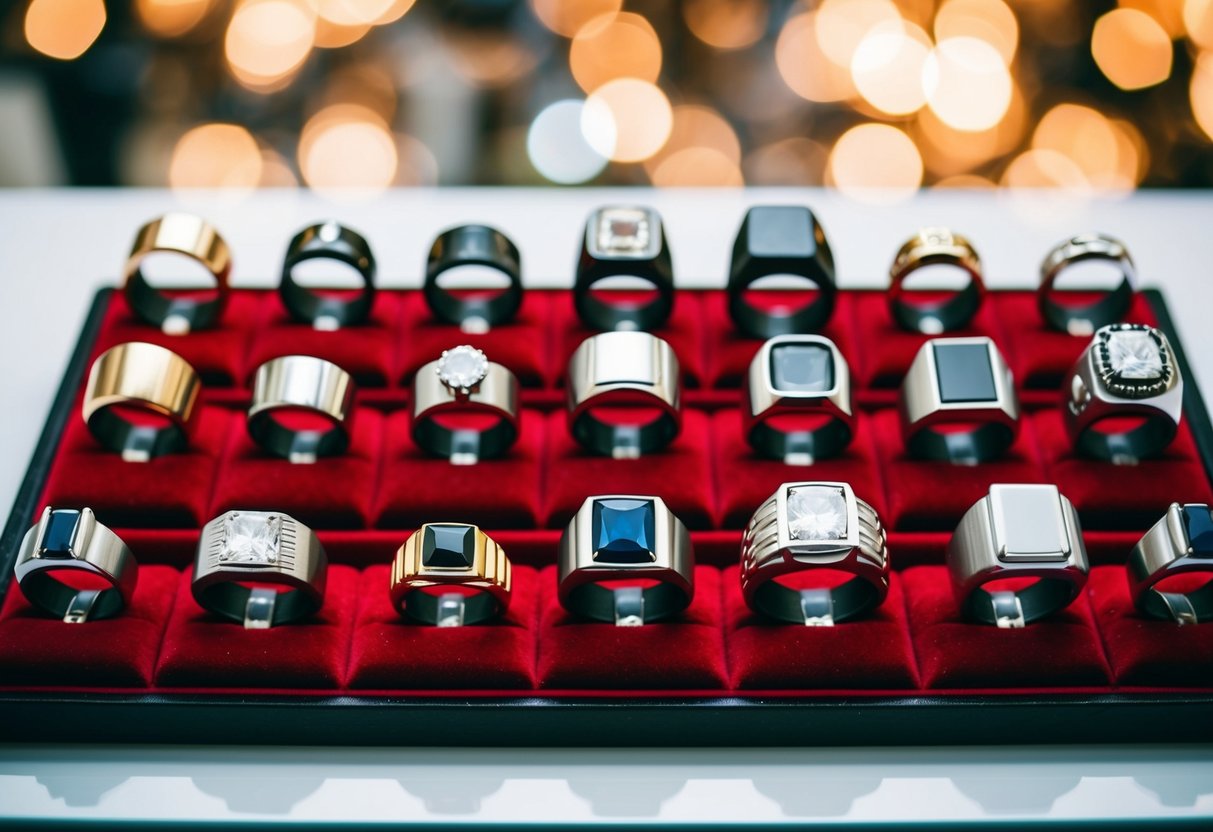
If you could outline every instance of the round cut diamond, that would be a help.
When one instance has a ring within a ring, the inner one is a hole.
[[[481,350],[465,345],[461,345],[444,352],[437,365],[437,371],[440,381],[449,388],[466,391],[476,386],[486,377],[488,370],[488,360]]]
[[[274,564],[278,559],[281,519],[277,515],[258,512],[232,512],[225,518],[223,528],[223,542],[219,557],[220,561],[253,565]]]
[[[788,531],[791,539],[810,541],[839,540],[847,536],[847,506],[846,499],[841,489],[830,486],[810,486],[805,488],[790,489],[787,498]]]
[[[1161,378],[1163,374],[1163,359],[1159,346],[1147,329],[1126,329],[1110,333],[1107,344],[1109,363],[1113,372],[1125,379],[1153,380]]]

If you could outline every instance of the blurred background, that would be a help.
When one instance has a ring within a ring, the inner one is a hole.
[[[846,190],[871,188],[1042,186],[1120,195],[1139,187],[1211,187],[1213,179],[1213,0],[819,0],[26,0],[15,0],[2,14],[0,185],[379,188],[429,184],[726,186],[827,184]]]

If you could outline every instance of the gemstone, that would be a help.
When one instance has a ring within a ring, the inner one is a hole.
[[[786,499],[789,537],[794,540],[813,541],[840,540],[847,536],[847,502],[843,489],[831,486],[809,486],[789,489]]]
[[[652,500],[616,499],[604,499],[594,501],[592,515],[592,539],[594,543],[594,560],[598,562],[622,564],[649,563],[655,561],[655,510]]]
[[[1185,504],[1182,509],[1182,516],[1186,533],[1193,555],[1206,557],[1213,556],[1213,516],[1208,505],[1204,504]]]
[[[39,557],[70,558],[76,556],[73,547],[81,516],[81,512],[74,510],[51,510],[43,534]]]
[[[650,248],[653,243],[655,222],[650,212],[640,208],[630,208],[614,207],[601,209],[597,217],[595,242],[599,255],[609,257],[638,257],[651,256]]]
[[[461,524],[429,524],[424,527],[422,546],[422,566],[429,568],[451,568],[466,569],[473,567],[475,548],[475,530],[472,526]]]
[[[1050,561],[1067,559],[1071,551],[1060,494],[1056,486],[1039,484],[995,484],[989,488],[989,508],[999,558],[1006,561]]]
[[[747,246],[750,255],[756,257],[783,257],[810,258],[817,256],[817,242],[814,231],[814,221],[811,212],[806,208],[794,206],[757,206],[749,209],[745,222]]]
[[[1163,359],[1159,346],[1148,329],[1124,329],[1110,332],[1107,340],[1108,360],[1111,370],[1123,379],[1150,380],[1160,380],[1163,375]]]
[[[770,355],[770,368],[772,383],[775,390],[788,393],[825,393],[834,387],[834,368],[832,351],[819,343],[783,343],[772,347]]]
[[[276,563],[278,557],[281,519],[278,515],[260,512],[232,512],[225,518],[223,526],[223,542],[219,557],[220,561],[256,565]]]
[[[992,402],[998,399],[988,345],[984,343],[950,343],[946,341],[936,341],[933,346],[940,398],[943,403],[966,402]]]
[[[473,388],[486,377],[488,370],[488,359],[482,351],[471,346],[461,345],[445,351],[438,361],[437,370],[440,381],[449,388],[465,390]]]

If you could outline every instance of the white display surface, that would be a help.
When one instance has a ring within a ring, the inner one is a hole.
[[[0,817],[39,819],[306,821],[424,822],[462,826],[472,823],[741,823],[977,820],[1213,817],[1213,747],[1060,747],[885,749],[528,750],[280,749],[214,747],[0,746]],[[584,220],[593,207],[610,202],[651,204],[663,214],[680,286],[723,287],[734,233],[749,204],[803,203],[814,207],[830,235],[841,287],[884,286],[892,255],[919,225],[947,225],[969,237],[981,254],[991,287],[1030,287],[1038,280],[1039,261],[1053,244],[1073,233],[1097,229],[1124,239],[1134,255],[1143,285],[1163,288],[1201,389],[1213,391],[1213,331],[1210,327],[1213,193],[1141,193],[1119,200],[1092,200],[1046,193],[926,192],[907,201],[860,203],[820,190],[604,190],[443,189],[329,199],[298,190],[238,196],[160,191],[0,191],[0,378],[5,392],[0,412],[0,506],[10,506],[95,288],[115,284],[137,226],[168,209],[192,210],[208,217],[232,245],[236,286],[273,286],[288,239],[302,226],[331,216],[362,232],[374,247],[383,286],[418,286],[431,239],[450,225],[480,221],[497,226],[518,243],[528,286],[569,286]]]

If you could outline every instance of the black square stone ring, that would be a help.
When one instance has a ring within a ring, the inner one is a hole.
[[[1209,505],[1172,503],[1165,514],[1141,539],[1132,549],[1127,564],[1130,594],[1138,610],[1150,617],[1171,620],[1180,625],[1213,622],[1213,517]],[[1163,582],[1177,575],[1202,573],[1207,581],[1184,592],[1164,586]]]
[[[509,606],[511,594],[511,564],[503,549],[476,526],[458,523],[432,523],[424,525],[409,537],[396,553],[392,564],[389,592],[394,608],[407,618],[440,627],[471,625],[489,620],[503,613]]]
[[[519,384],[515,375],[504,366],[490,361],[483,351],[467,345],[460,345],[444,351],[438,359],[428,363],[418,370],[413,382],[413,410],[412,437],[421,449],[433,455],[447,458],[454,464],[475,464],[481,459],[500,457],[506,453],[517,438],[519,429]]]
[[[980,309],[985,293],[980,257],[967,239],[943,227],[923,228],[902,246],[895,257],[890,273],[891,281],[888,297],[891,316],[902,329],[932,335],[963,329]],[[947,266],[960,270],[967,280],[959,291],[942,294],[941,298],[929,300],[914,297],[920,292],[908,290],[905,284],[910,275],[928,266]]]
[[[815,335],[786,335],[768,339],[751,362],[743,391],[743,430],[747,440],[758,454],[793,464],[811,464],[816,460],[836,456],[846,448],[854,433],[854,419],[849,372],[846,360],[830,339]]]
[[[1011,372],[995,343],[987,337],[930,339],[919,349],[902,384],[899,401],[899,410],[903,439],[907,450],[912,457],[964,464],[977,464],[1001,456],[1014,441],[1019,425],[1019,407]]]
[[[514,243],[501,231],[485,225],[463,225],[446,230],[434,240],[427,257],[423,295],[433,315],[440,321],[458,326],[468,333],[482,333],[513,319],[522,303],[521,255]],[[473,267],[495,271],[506,281],[504,287],[448,288],[442,285],[441,280],[455,270]]]
[[[279,293],[284,306],[293,318],[321,330],[332,330],[361,323],[367,319],[373,306],[375,294],[375,261],[368,242],[358,233],[333,221],[329,221],[304,228],[290,241],[284,260],[279,288]],[[351,296],[349,292],[332,289],[315,290],[298,282],[295,274],[297,265],[308,260],[329,260],[344,264],[355,271],[361,282],[361,287]]]
[[[1183,381],[1166,336],[1154,327],[1137,324],[1113,324],[1101,328],[1076,362],[1063,391],[1062,409],[1067,431],[1076,451],[1088,457],[1127,464],[1160,454],[1174,438],[1182,417],[1183,401]],[[1105,431],[1103,422],[1128,419],[1136,424]]]
[[[1136,270],[1125,244],[1105,234],[1089,233],[1073,237],[1059,244],[1048,253],[1041,265],[1041,282],[1037,294],[1039,312],[1047,325],[1054,329],[1078,336],[1090,336],[1097,328],[1121,321],[1129,310],[1135,290]],[[1063,272],[1082,261],[1099,261],[1109,263],[1119,272],[1120,280],[1110,291],[1095,293],[1095,299],[1071,303],[1059,299],[1067,293],[1058,290],[1056,284]]]
[[[604,331],[650,331],[661,327],[671,315],[675,296],[672,261],[661,218],[652,208],[633,206],[607,206],[594,211],[587,221],[576,272],[573,295],[576,311],[581,321],[589,328]],[[639,301],[633,292],[604,291],[595,288],[600,281],[622,277],[637,279],[649,285]]]
[[[830,318],[835,304],[836,290],[834,260],[823,228],[809,208],[798,206],[755,206],[748,211],[735,238],[727,287],[729,312],[737,328],[748,337],[766,339],[779,335],[811,333],[822,328]],[[797,285],[807,281],[816,288],[816,297],[797,305],[782,302],[782,292],[770,292],[777,302],[756,302],[755,283],[765,278],[780,280],[789,277],[798,278]]]

